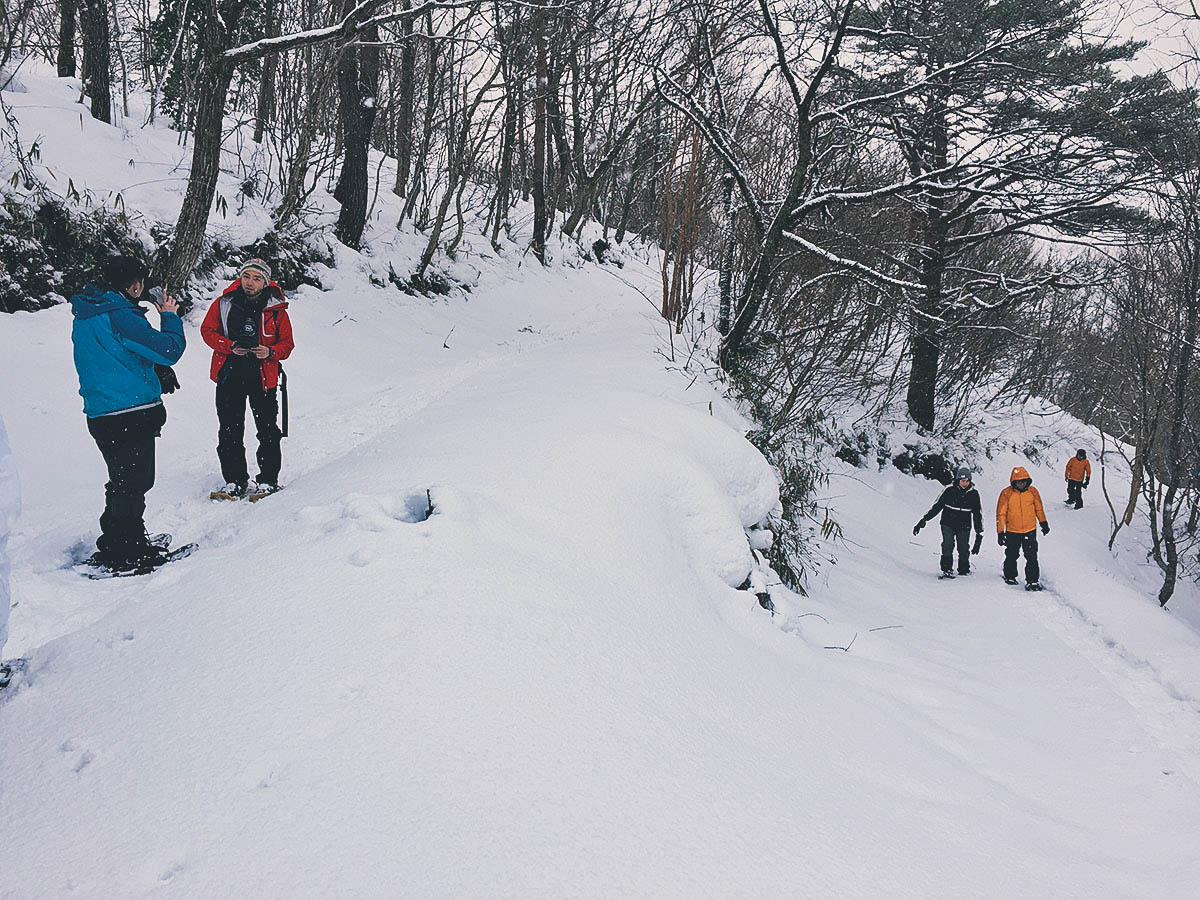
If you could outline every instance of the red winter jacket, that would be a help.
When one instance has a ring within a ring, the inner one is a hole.
[[[261,315],[259,332],[261,345],[271,348],[271,354],[260,363],[263,390],[269,390],[277,387],[280,361],[287,359],[294,348],[291,324],[286,310],[288,306],[282,291],[274,281],[264,289],[271,295]],[[224,334],[230,303],[229,295],[240,286],[240,279],[234,281],[210,307],[201,326],[202,339],[214,350],[210,370],[210,378],[215,382],[234,345]]]

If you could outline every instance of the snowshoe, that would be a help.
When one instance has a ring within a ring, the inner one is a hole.
[[[228,483],[223,487],[210,493],[210,500],[239,500],[245,497],[247,493],[247,485],[241,485],[234,483]]]
[[[1017,578],[1011,578],[1005,577],[1004,580],[1006,584],[1011,585],[1017,585],[1018,583]]]
[[[163,550],[168,550],[173,537],[168,533],[159,533],[152,535],[147,535],[147,543],[156,548]]]
[[[1025,589],[1027,591],[1032,591],[1036,592],[1044,590],[1043,586],[1038,582],[1030,582],[1026,584]]]
[[[92,580],[143,575],[147,574],[168,563],[190,556],[199,546],[195,543],[188,543],[172,550],[157,548],[139,557],[123,560],[110,558],[98,551],[80,564],[84,567],[80,574]]]
[[[247,490],[246,497],[252,503],[256,502],[280,490],[280,486],[276,484],[262,483],[258,483]]]

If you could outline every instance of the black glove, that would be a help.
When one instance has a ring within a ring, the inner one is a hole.
[[[171,394],[180,387],[180,383],[172,368],[164,365],[155,364],[154,369],[160,383],[162,394]]]
[[[1083,486],[1084,489],[1088,488],[1088,487],[1090,483],[1090,479],[1084,481]]]
[[[983,539],[983,532],[977,532],[972,550],[972,555],[977,555],[980,551]]]
[[[1040,527],[1043,535],[1048,535],[1050,531],[1050,527],[1048,522],[1044,521],[1040,523]]]
[[[998,540],[998,545],[1001,547],[1005,547],[1006,543],[1006,537],[1004,531],[997,534]]]
[[[915,537],[919,533],[926,523],[924,519],[922,519],[914,526],[913,530],[913,534]]]

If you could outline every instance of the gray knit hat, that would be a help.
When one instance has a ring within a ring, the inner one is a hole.
[[[256,271],[260,273],[268,283],[271,281],[272,275],[270,267],[265,261],[259,258],[251,258],[243,263],[238,271],[239,278],[248,271]]]
[[[972,477],[970,469],[966,467],[959,467],[956,471],[956,475],[958,479],[966,478],[971,481]]]

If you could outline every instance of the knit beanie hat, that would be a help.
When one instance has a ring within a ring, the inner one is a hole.
[[[961,479],[965,478],[972,481],[972,477],[970,469],[966,467],[959,467],[956,471],[956,475],[957,479]]]
[[[104,282],[103,286],[116,291],[124,291],[137,281],[144,280],[148,274],[148,270],[144,263],[132,256],[120,255],[115,255],[106,260],[101,266],[101,276]]]
[[[252,258],[243,263],[239,269],[238,274],[240,277],[248,271],[255,271],[261,274],[268,283],[271,281],[271,270],[269,265],[263,260],[259,258]]]

